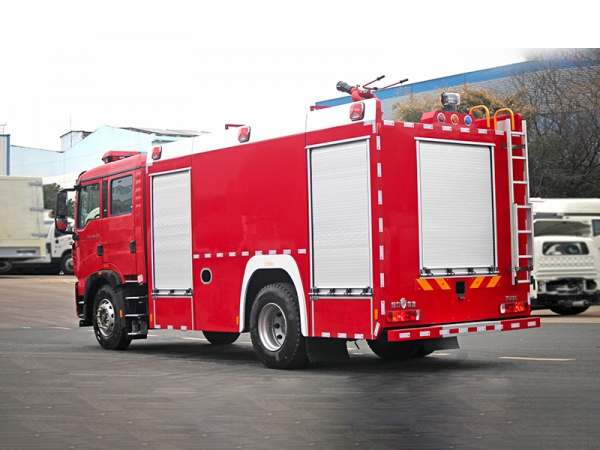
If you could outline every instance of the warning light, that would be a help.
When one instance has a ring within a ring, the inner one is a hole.
[[[467,115],[466,117],[465,115],[464,121],[467,126],[471,126],[473,120],[471,116]]]
[[[152,160],[159,160],[161,157],[162,151],[162,147],[158,146],[159,147],[154,147],[152,151]]]
[[[247,127],[241,127],[238,132],[238,141],[241,143],[248,142],[250,138],[250,127],[246,126]]]
[[[500,314],[505,314],[527,312],[528,306],[526,301],[522,301],[520,302],[516,302],[504,303],[500,304]]]
[[[352,121],[356,121],[361,120],[364,118],[364,103],[360,102],[358,103],[353,103],[350,108],[350,118]]]
[[[396,310],[387,312],[387,322],[403,322],[416,321],[420,320],[420,310]]]
[[[438,122],[442,124],[445,123],[446,118],[444,114],[441,112],[437,114],[437,118]]]
[[[454,114],[452,114],[451,119],[452,124],[454,125],[458,125],[459,121],[458,115]]]

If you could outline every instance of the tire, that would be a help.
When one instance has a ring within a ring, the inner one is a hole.
[[[205,337],[211,344],[216,345],[228,345],[233,344],[237,340],[241,333],[229,332],[212,332],[204,331],[203,333]]]
[[[101,347],[108,350],[123,350],[127,348],[131,342],[131,338],[127,337],[127,332],[118,318],[117,294],[111,286],[105,285],[99,289],[94,301],[93,314],[92,320],[95,335]]]
[[[0,274],[6,274],[10,273],[13,267],[12,263],[7,261],[4,261],[0,262]]]
[[[382,359],[395,361],[426,356],[432,353],[431,351],[426,351],[423,346],[422,342],[418,341],[396,342],[388,342],[386,336],[382,336],[380,340],[367,340],[368,345],[374,353]]]
[[[74,270],[72,254],[73,253],[69,252],[65,254],[64,254],[61,260],[60,264],[60,268],[62,272],[66,275],[74,275]]]
[[[585,312],[589,307],[590,306],[576,307],[575,307],[554,306],[550,308],[551,311],[557,314],[564,315],[576,315]]]
[[[258,293],[251,310],[250,321],[250,333],[254,349],[261,362],[269,368],[278,369],[293,369],[301,367],[309,362],[306,347],[306,339],[301,333],[297,295],[293,286],[288,284],[273,284],[265,287]]]

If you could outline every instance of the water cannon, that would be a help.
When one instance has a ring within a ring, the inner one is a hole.
[[[336,86],[337,90],[351,95],[353,101],[360,101],[365,99],[376,98],[374,91],[382,89],[386,89],[403,83],[409,80],[407,78],[383,87],[370,87],[369,85],[381,80],[386,76],[383,75],[365,84],[361,87],[360,85],[352,86],[345,82],[339,81]]]

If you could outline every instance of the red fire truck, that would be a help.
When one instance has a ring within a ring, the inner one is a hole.
[[[365,340],[376,355],[386,359],[421,357],[439,349],[458,348],[457,336],[540,327],[539,318],[530,317],[530,290],[532,258],[531,210],[528,194],[526,125],[519,114],[500,109],[492,118],[486,107],[484,119],[456,112],[457,94],[443,94],[444,109],[424,114],[420,123],[383,120],[380,100],[375,97],[375,88],[339,83],[337,89],[352,95],[352,103],[329,108],[312,107],[298,133],[279,137],[258,128],[240,126],[155,147],[150,154],[114,150],[103,155],[104,164],[83,173],[77,181],[73,255],[77,280],[75,297],[80,326],[93,326],[98,343],[105,349],[126,349],[132,340],[146,338],[149,329],[201,330],[210,344],[231,345],[242,332],[249,332],[258,358],[269,368],[292,369],[314,361],[346,359],[348,340]],[[57,194],[57,227],[64,227],[68,191]]]

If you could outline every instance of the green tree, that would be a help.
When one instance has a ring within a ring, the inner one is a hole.
[[[54,211],[57,192],[61,190],[61,186],[56,183],[49,184],[43,185],[43,189],[44,209],[48,210],[52,210],[52,215],[54,215]]]
[[[536,119],[528,126],[531,191],[532,196],[567,198],[590,197],[600,197],[600,49],[562,49],[557,51],[533,54],[531,58],[537,69],[514,77],[515,88],[523,93],[523,102],[537,112]]]

